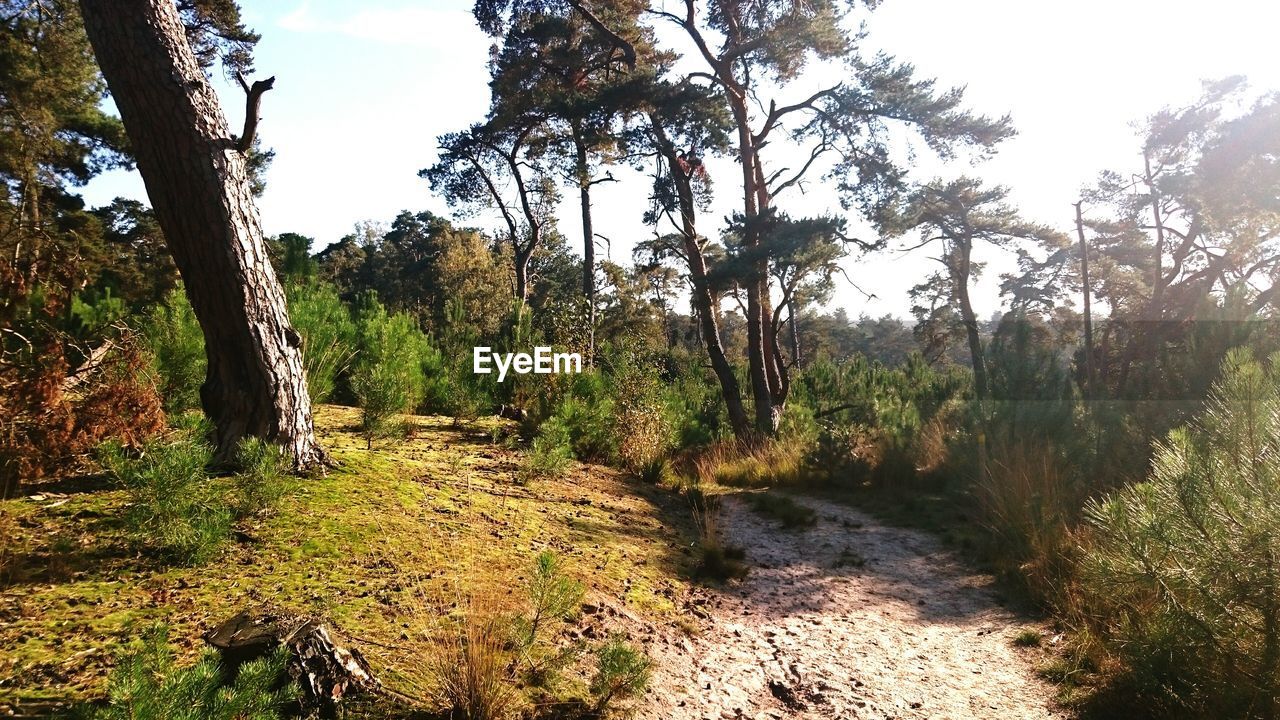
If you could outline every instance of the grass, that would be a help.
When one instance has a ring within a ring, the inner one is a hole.
[[[17,706],[28,712],[99,695],[117,650],[158,620],[168,624],[182,661],[195,660],[203,631],[241,609],[258,608],[322,615],[350,633],[385,685],[410,695],[430,685],[423,664],[430,640],[405,633],[422,598],[447,607],[479,577],[510,585],[527,579],[530,559],[543,550],[554,550],[594,603],[603,598],[643,617],[674,622],[677,598],[696,561],[688,548],[696,534],[684,499],[609,469],[573,463],[562,475],[523,488],[515,483],[522,454],[488,442],[500,420],[479,420],[474,430],[455,428],[449,418],[417,418],[418,432],[413,440],[369,453],[357,431],[359,410],[321,405],[316,416],[319,437],[342,465],[324,477],[300,482],[271,515],[251,515],[238,521],[237,539],[203,567],[176,567],[136,553],[122,520],[128,495],[99,477],[57,481],[23,498],[0,502],[0,528],[16,530],[3,546],[18,548],[0,592],[0,715]]]

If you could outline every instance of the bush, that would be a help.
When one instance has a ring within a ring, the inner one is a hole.
[[[620,638],[614,637],[596,651],[597,668],[589,688],[591,694],[595,699],[595,711],[602,714],[613,701],[636,697],[642,694],[648,686],[650,675],[650,659]]]
[[[529,615],[519,621],[523,643],[528,649],[537,642],[539,630],[548,622],[566,619],[578,611],[585,592],[584,586],[565,573],[563,563],[557,555],[550,551],[543,551],[537,555],[533,563],[527,591],[531,607]]]
[[[170,442],[149,442],[137,457],[131,457],[119,443],[112,442],[103,446],[100,453],[102,464],[128,491],[130,502],[125,518],[130,535],[141,544],[151,546],[180,562],[194,564],[206,562],[214,556],[229,536],[233,519],[225,494],[208,476],[206,468],[212,459],[212,448],[200,438],[183,437]]]
[[[158,626],[148,631],[136,646],[120,658],[108,681],[108,701],[104,707],[84,706],[77,709],[76,716],[90,720],[276,720],[289,697],[288,688],[280,689],[287,656],[283,650],[240,666],[232,685],[224,685],[225,674],[215,650],[206,649],[193,666],[177,667],[165,627]]]
[[[554,477],[564,473],[574,458],[569,429],[559,418],[553,417],[542,424],[532,443],[521,470],[521,481],[527,482]]]
[[[623,355],[614,368],[612,393],[614,398],[611,430],[616,446],[617,460],[622,467],[634,471],[664,455],[670,449],[673,437],[658,372],[641,361]]]
[[[287,287],[288,314],[292,325],[302,337],[302,354],[311,403],[322,403],[328,401],[334,393],[339,376],[347,370],[356,352],[356,327],[349,310],[331,285],[317,283],[308,283]]]
[[[162,303],[152,308],[143,322],[142,333],[153,358],[166,413],[175,414],[188,410],[201,408],[200,388],[205,379],[207,363],[203,333],[183,288],[179,287],[169,292]]]
[[[234,481],[236,515],[243,516],[260,513],[274,507],[288,491],[290,462],[279,447],[256,438],[244,438],[237,447],[236,462],[237,470]]]
[[[1280,557],[1280,400],[1280,374],[1274,360],[1266,370],[1245,350],[1231,351],[1202,414],[1187,427],[1173,431],[1156,449],[1149,479],[1086,506],[1086,517],[1096,539],[1085,558],[1083,578],[1107,644],[1129,661],[1134,689],[1163,712],[1219,717],[1275,717],[1280,711],[1280,575],[1275,558]]]
[[[385,437],[393,433],[395,415],[413,411],[424,398],[427,383],[423,364],[431,358],[432,348],[428,339],[411,316],[400,312],[390,316],[370,292],[362,300],[357,317],[358,353],[352,376],[352,388],[362,411],[361,429],[370,448],[375,437]]]

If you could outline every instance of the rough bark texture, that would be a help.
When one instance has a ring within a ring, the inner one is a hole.
[[[241,437],[259,437],[282,446],[300,469],[325,461],[325,455],[315,439],[298,334],[288,322],[283,292],[269,261],[242,153],[237,150],[216,96],[190,48],[173,0],[80,0],[85,27],[132,144],[139,170],[205,336],[209,372],[200,393],[204,409],[217,428],[218,459],[229,460]]]
[[[379,692],[382,688],[366,661],[356,648],[345,648],[334,641],[325,624],[311,618],[285,618],[241,612],[221,624],[206,635],[204,640],[220,651],[225,664],[236,671],[242,664],[264,656],[281,645],[288,651],[288,671],[301,690],[303,709],[309,717],[316,715],[327,718],[337,717],[342,700],[357,694]]]

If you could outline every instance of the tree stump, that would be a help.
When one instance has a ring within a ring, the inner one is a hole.
[[[334,717],[338,706],[344,698],[361,693],[371,693],[381,690],[381,685],[358,650],[344,648],[336,643],[323,623],[309,617],[283,618],[269,615],[255,616],[248,612],[241,612],[224,622],[204,636],[205,641],[219,650],[233,677],[241,665],[265,655],[281,645],[288,651],[288,672],[301,689],[303,710],[307,713],[317,713],[322,717]]]

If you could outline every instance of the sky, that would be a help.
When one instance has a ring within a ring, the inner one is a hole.
[[[1280,61],[1275,52],[1275,33],[1280,24],[1280,3],[1251,0],[1076,0],[1069,2],[1014,0],[887,0],[867,19],[865,48],[892,53],[945,86],[966,86],[966,106],[989,116],[1010,113],[1019,133],[983,164],[920,162],[916,176],[971,174],[1011,188],[1010,199],[1027,217],[1069,231],[1078,194],[1103,169],[1134,169],[1139,143],[1135,123],[1163,107],[1189,103],[1198,96],[1202,80],[1245,74],[1256,92],[1280,91]],[[390,221],[401,209],[453,215],[416,172],[436,161],[436,137],[482,119],[489,105],[486,66],[491,40],[474,26],[468,0],[242,0],[245,20],[263,36],[255,54],[259,76],[276,75],[275,89],[264,98],[259,136],[276,154],[259,207],[266,234],[297,232],[315,238],[317,250],[347,234],[359,220]],[[905,253],[893,249],[844,261],[848,276],[874,299],[842,282],[832,302],[854,315],[909,314],[908,290],[937,266],[925,250]],[[640,221],[648,185],[642,177],[615,170],[623,181],[595,187],[596,230],[611,241],[599,254],[617,262],[630,261],[632,243],[652,233]],[[146,200],[141,181],[133,172],[113,171],[92,181],[83,191],[89,204],[105,204],[118,195]],[[820,181],[779,203],[794,216],[839,211],[838,200]],[[709,165],[720,194],[702,226],[717,225],[734,210],[734,166],[727,160]],[[995,257],[973,295],[980,313],[998,310],[997,275],[1013,261]],[[231,128],[243,123],[243,94],[224,82],[218,86]],[[567,201],[560,214],[562,232],[575,241],[577,206]],[[765,162],[787,167],[790,150],[779,146]],[[780,97],[801,99],[809,93],[799,86]]]

